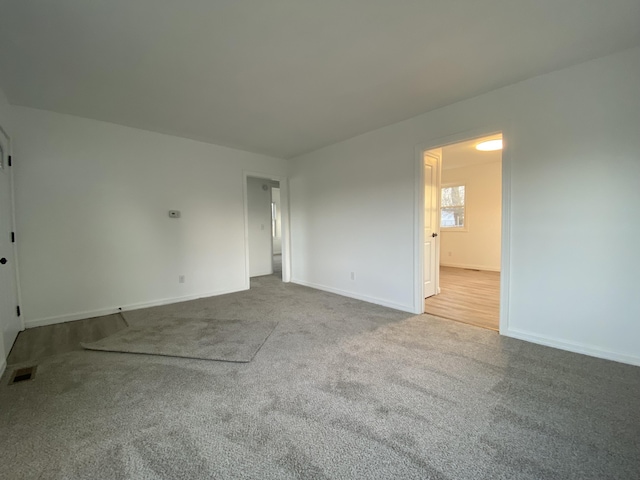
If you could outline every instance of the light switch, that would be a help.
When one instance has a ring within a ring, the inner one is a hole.
[[[181,212],[178,210],[170,210],[168,213],[169,217],[172,218],[180,218],[181,216]]]

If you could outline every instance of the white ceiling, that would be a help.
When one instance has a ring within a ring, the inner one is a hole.
[[[92,118],[288,158],[510,83],[640,44],[640,0],[311,0],[0,0],[0,82],[11,103]]]
[[[477,144],[490,140],[503,138],[501,134],[496,134],[446,146],[442,148],[442,169],[446,170],[499,161],[502,159],[502,151],[479,151],[475,148]]]

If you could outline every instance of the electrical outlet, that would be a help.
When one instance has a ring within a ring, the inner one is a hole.
[[[185,283],[185,276],[183,275],[179,275],[178,279],[179,283]]]
[[[353,281],[355,281],[355,272],[350,272],[350,279]]]

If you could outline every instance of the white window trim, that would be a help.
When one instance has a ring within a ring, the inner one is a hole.
[[[468,225],[467,208],[466,208],[468,200],[468,188],[466,184],[458,182],[441,184],[440,201],[440,206],[439,217],[440,223],[439,227],[442,233],[447,232],[468,232]],[[465,201],[463,206],[464,212],[464,226],[460,227],[442,227],[441,222],[442,209],[445,208],[441,205],[442,193],[442,189],[447,188],[455,187],[459,187],[462,186],[465,188]]]

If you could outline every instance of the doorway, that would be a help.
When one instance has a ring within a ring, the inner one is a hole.
[[[245,229],[247,277],[247,286],[250,278],[265,276],[274,276],[285,282],[290,281],[288,229],[287,189],[286,178],[264,176],[245,172]]]
[[[16,257],[13,240],[15,239],[13,225],[12,181],[9,162],[10,156],[10,139],[4,130],[0,126],[0,325],[2,336],[4,355],[8,355],[18,334],[23,328],[22,322],[19,316],[17,281]],[[0,371],[4,360],[4,356],[0,356]]]
[[[272,265],[273,275],[282,278],[282,219],[281,210],[282,206],[281,199],[281,193],[278,181],[271,186],[271,225],[272,247]]]
[[[501,324],[501,272],[506,255],[503,255],[504,236],[503,213],[504,197],[502,132],[448,143],[438,148],[421,150],[423,198],[418,202],[423,205],[422,252],[422,312],[448,319],[498,331]]]

